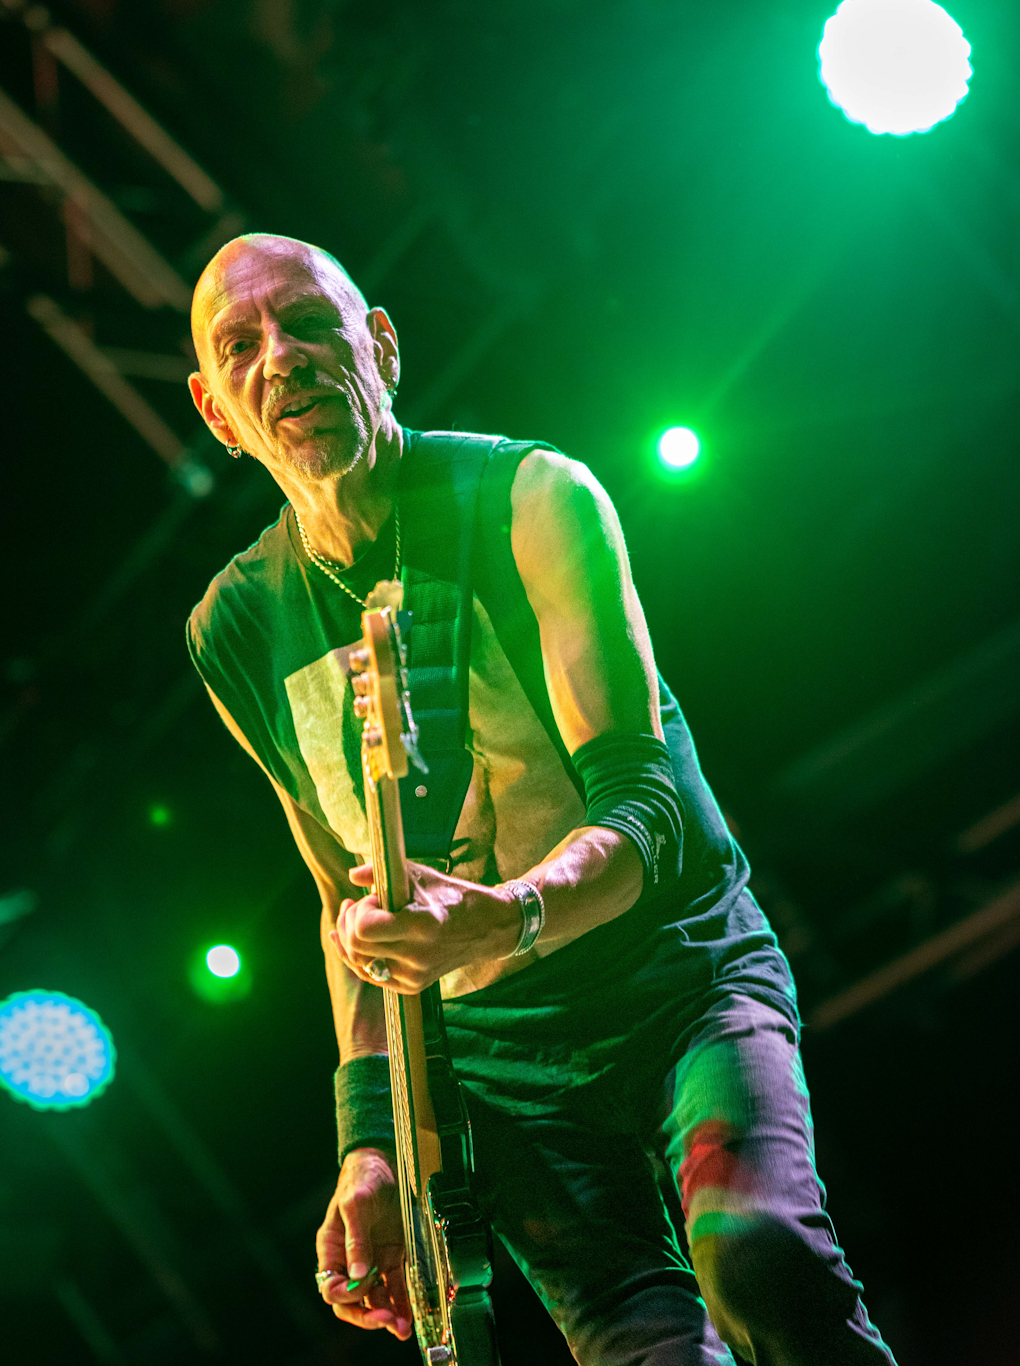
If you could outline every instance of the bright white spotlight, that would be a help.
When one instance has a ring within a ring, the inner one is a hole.
[[[230,945],[220,944],[209,949],[205,958],[206,964],[210,972],[218,978],[232,978],[239,973],[241,965],[240,957],[236,950]]]
[[[691,429],[684,427],[672,427],[663,432],[659,439],[658,448],[660,458],[663,464],[672,469],[684,468],[694,463],[698,456],[700,448],[698,437]]]
[[[820,77],[832,100],[852,122],[862,123],[873,133],[902,135],[926,131],[952,114],[968,92],[971,48],[957,22],[934,0],[844,0],[826,24],[819,49]]]

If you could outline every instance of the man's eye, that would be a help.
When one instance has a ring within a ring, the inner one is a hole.
[[[312,335],[330,327],[330,321],[320,315],[307,315],[296,320],[291,326],[291,331],[293,336]]]
[[[228,345],[228,354],[232,356],[240,355],[253,344],[247,339],[237,338]]]

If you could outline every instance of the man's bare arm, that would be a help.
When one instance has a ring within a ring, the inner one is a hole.
[[[358,894],[346,875],[354,861],[340,843],[298,806],[266,769],[236,722],[216,695],[209,689],[211,699],[228,730],[266,774],[282,805],[296,845],[314,880],[321,899],[320,935],[341,1063],[354,1058],[387,1051],[385,1024],[381,989],[356,976],[338,959],[329,937],[335,926],[341,901]]]
[[[612,731],[662,735],[654,657],[645,617],[634,586],[621,526],[615,509],[604,489],[585,466],[555,452],[536,450],[521,461],[512,489],[512,548],[515,562],[539,624],[546,680],[557,725],[569,754],[596,736]]]
[[[612,501],[586,467],[557,453],[539,450],[522,460],[512,490],[512,547],[517,568],[539,625],[545,674],[555,720],[570,755],[594,737],[612,732],[662,735],[656,670],[649,632],[633,582],[622,530]],[[611,920],[634,904],[641,892],[643,871],[634,843],[617,831],[590,825],[573,831],[524,877],[538,885],[545,899],[547,921],[542,943],[552,944]]]

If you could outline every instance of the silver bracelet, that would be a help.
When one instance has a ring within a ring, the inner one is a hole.
[[[535,885],[525,880],[517,879],[506,881],[501,885],[512,893],[519,903],[522,917],[521,933],[516,947],[507,957],[522,956],[529,952],[543,931],[545,924],[545,910],[543,898]]]

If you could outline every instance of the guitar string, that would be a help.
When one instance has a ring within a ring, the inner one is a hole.
[[[400,1139],[397,1147],[398,1187],[401,1205],[401,1212],[405,1233],[405,1249],[408,1260],[417,1273],[418,1258],[409,1184],[407,1177],[408,1155],[406,1132],[406,1098],[395,1100],[395,1107],[400,1104]],[[391,993],[385,993],[385,1002],[388,1042],[393,1057],[398,1057],[401,1043],[398,1015],[399,1005],[391,1000]],[[398,1092],[403,1090],[401,1084],[403,1080],[402,1066],[398,1064],[393,1073],[398,1077]]]
[[[413,1201],[409,1191],[408,1168],[413,1169],[413,1150],[410,1137],[410,1118],[399,1002],[391,999],[392,993],[384,991],[384,1009],[394,1091],[392,1099],[399,1136],[397,1146],[398,1186],[405,1237],[406,1258],[414,1271],[414,1280],[419,1281],[419,1255],[417,1231],[412,1211]],[[382,800],[380,786],[372,781],[366,772],[365,784],[374,819],[369,822],[377,894],[383,904],[389,907],[390,899],[385,851],[382,845]],[[409,1293],[415,1293],[409,1285]]]
[[[452,1284],[449,1264],[438,1245],[440,1235],[431,1212],[421,1173],[415,1163],[411,1116],[412,1092],[407,1069],[403,1001],[392,992],[384,992],[388,1022],[392,1016],[393,1041],[389,1044],[400,1061],[394,1072],[399,1093],[400,1120],[403,1132],[406,1169],[401,1185],[405,1230],[411,1231],[409,1260],[414,1274],[416,1299],[424,1299],[422,1317],[443,1342],[452,1342],[448,1297],[444,1288]],[[382,872],[383,904],[393,910],[386,841],[386,823],[382,817],[384,777],[374,789],[375,830],[377,835],[377,865]],[[424,1266],[429,1286],[437,1291],[438,1305],[431,1304],[422,1272]],[[394,1096],[395,1111],[399,1101]]]
[[[399,1047],[396,1051],[397,1065],[394,1070],[396,1081],[396,1093],[393,1097],[396,1122],[400,1124],[404,1147],[407,1158],[407,1172],[412,1196],[418,1199],[420,1179],[414,1164],[414,1152],[412,1131],[410,1094],[406,1070],[406,1061],[403,1043],[404,1033],[402,1003],[387,992],[383,999],[392,1006],[393,1028]],[[381,871],[382,902],[391,911],[393,899],[385,841],[385,823],[382,817],[383,797],[382,783],[387,781],[384,777],[375,789],[375,807],[378,817],[376,825],[378,845],[377,865]]]

